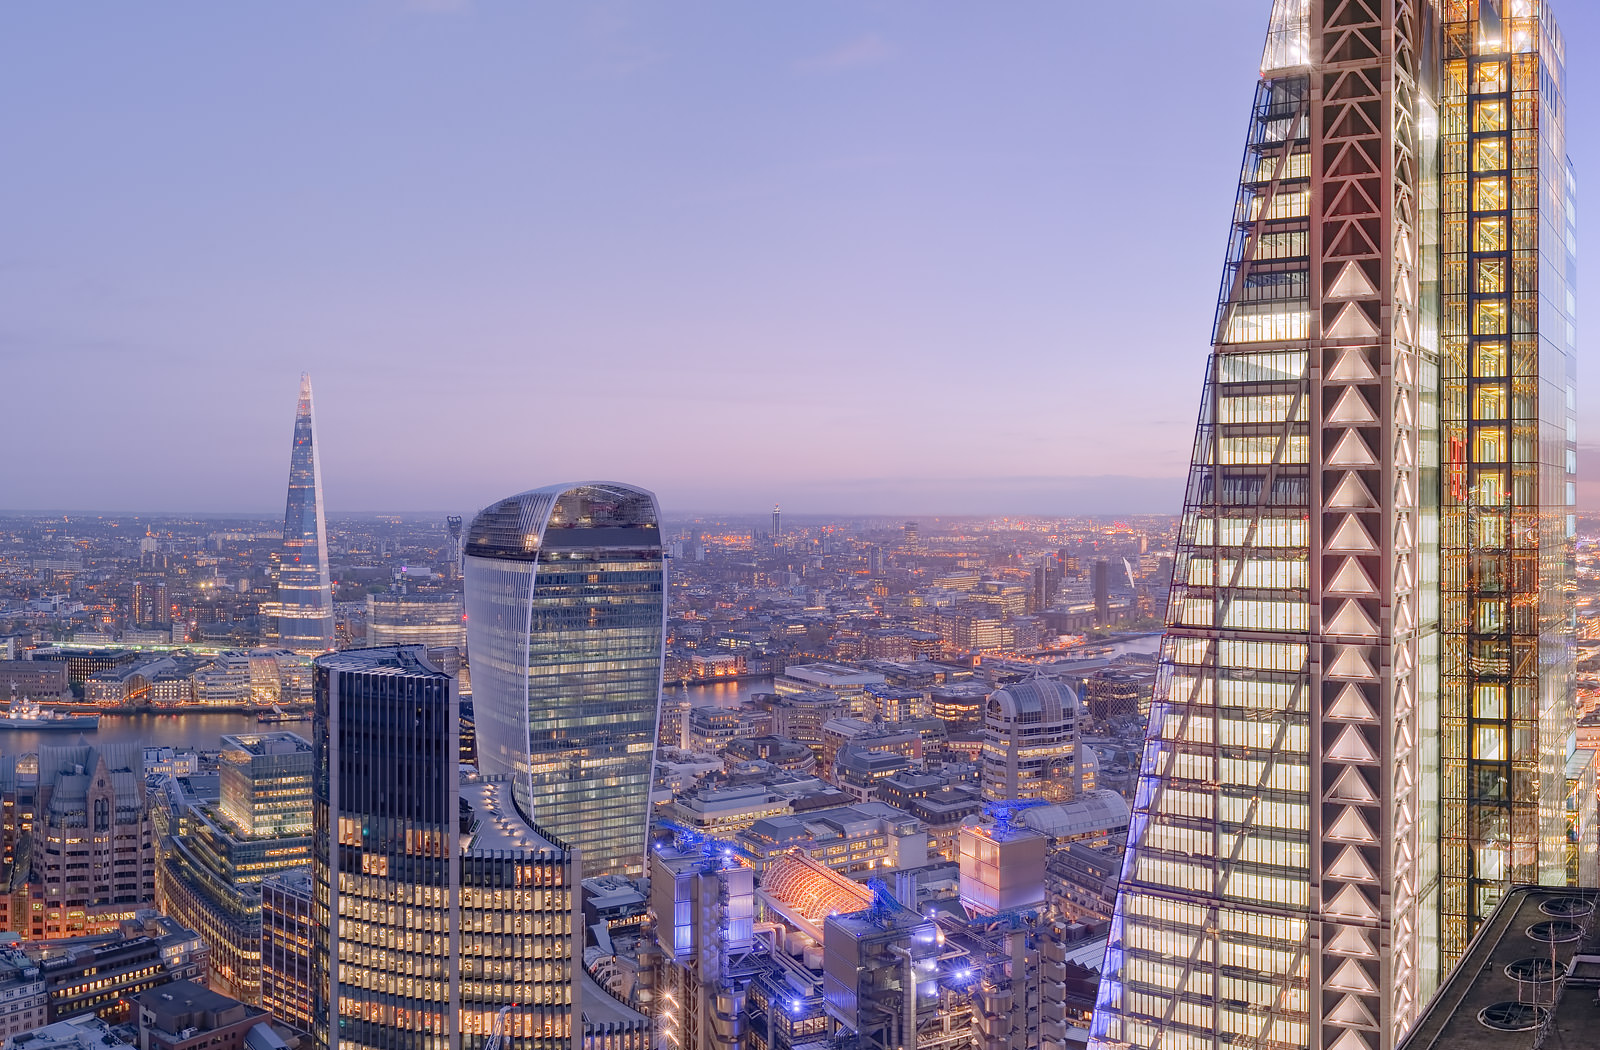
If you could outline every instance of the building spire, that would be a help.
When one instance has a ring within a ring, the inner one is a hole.
[[[281,646],[299,653],[318,654],[334,649],[332,601],[318,452],[316,447],[311,379],[308,373],[301,375],[291,455],[281,562],[278,581],[278,639]]]

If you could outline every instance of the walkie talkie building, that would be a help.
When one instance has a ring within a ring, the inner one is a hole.
[[[1249,128],[1187,490],[1159,676],[1092,1036],[1093,1046],[1191,1050],[1301,1047],[1382,1050],[1405,1032],[1484,916],[1512,882],[1594,880],[1593,777],[1574,756],[1572,556],[1574,477],[1571,185],[1564,147],[1564,43],[1543,0],[1275,0]]]
[[[527,819],[580,850],[584,874],[642,873],[661,684],[665,619],[665,567],[656,500],[648,491],[613,483],[595,482],[536,489],[495,503],[478,514],[467,531],[463,559],[479,760],[486,773],[511,777],[517,807]]]

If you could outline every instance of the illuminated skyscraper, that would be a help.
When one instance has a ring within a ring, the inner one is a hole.
[[[295,423],[283,539],[282,560],[279,570],[277,612],[279,645],[301,654],[318,654],[334,649],[334,625],[332,595],[318,453],[314,439],[312,392],[309,374],[302,374]]]
[[[1564,150],[1564,44],[1543,0],[1275,0],[1245,154],[1191,466],[1161,664],[1091,1042],[1097,1047],[1382,1049],[1394,1046],[1509,883],[1594,877],[1593,796],[1577,798],[1568,826],[1566,766],[1573,755],[1571,187]]]
[[[483,1047],[501,1017],[502,1050],[571,1050],[578,1006],[576,931],[582,926],[574,856],[514,814],[504,779],[459,775],[458,702],[454,679],[428,661],[422,646],[402,646],[331,653],[316,660],[314,835],[312,874],[311,1023],[317,1045],[334,1050],[468,1050]]]
[[[599,482],[536,489],[498,502],[476,515],[464,544],[464,573],[479,759],[484,773],[512,776],[518,808],[526,818],[579,850],[586,875],[642,872],[662,668],[665,613],[665,569],[656,500],[651,493],[625,485]]]

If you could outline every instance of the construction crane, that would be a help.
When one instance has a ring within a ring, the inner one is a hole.
[[[510,1012],[520,1008],[520,1004],[514,1003],[500,1008],[495,1017],[488,1040],[484,1044],[483,1050],[500,1050],[505,1040],[504,1036],[506,1019]]]

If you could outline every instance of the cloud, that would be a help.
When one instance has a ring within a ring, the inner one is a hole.
[[[869,33],[845,42],[826,52],[803,59],[797,63],[797,68],[806,72],[829,72],[880,65],[892,60],[896,54],[896,49],[876,33]]]

